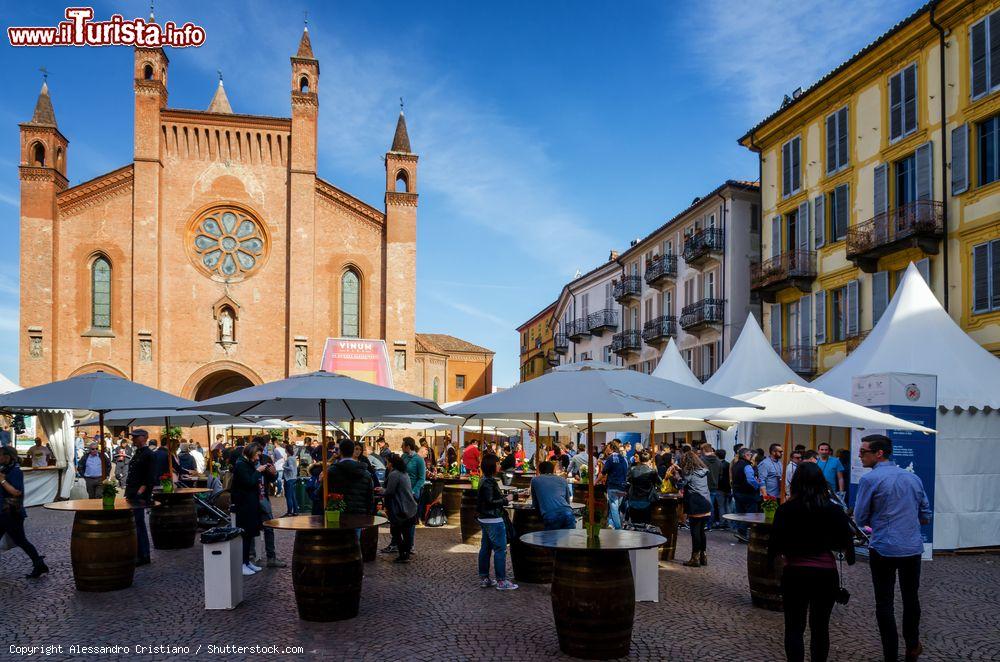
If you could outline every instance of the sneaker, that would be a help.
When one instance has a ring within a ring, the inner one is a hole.
[[[242,576],[250,576],[255,575],[257,571],[252,568],[249,564],[242,564]]]
[[[497,581],[496,589],[501,591],[508,590],[517,590],[519,586],[508,580],[503,580],[498,582]]]
[[[259,566],[252,562],[246,564],[248,568],[249,568],[254,572],[260,572],[263,568]]]
[[[480,585],[481,588],[488,588],[498,586],[498,582],[489,577],[481,578]]]
[[[381,553],[387,554],[398,553],[398,548],[395,544],[391,544],[380,550]]]
[[[271,568],[282,568],[287,567],[287,563],[279,559],[275,558],[268,558],[267,560],[266,567]]]
[[[258,557],[253,559],[250,564],[261,568],[266,566],[267,561],[265,557]]]

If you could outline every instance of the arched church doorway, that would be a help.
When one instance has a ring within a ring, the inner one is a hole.
[[[198,401],[234,392],[241,389],[253,386],[253,382],[244,375],[234,371],[222,369],[212,373],[203,378],[195,390],[194,399]]]

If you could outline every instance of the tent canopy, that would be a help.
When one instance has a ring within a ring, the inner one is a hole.
[[[652,376],[673,381],[690,387],[702,388],[702,384],[694,374],[683,359],[673,338],[671,336],[656,367],[652,372]]]
[[[704,384],[704,388],[715,393],[732,396],[764,387],[778,384],[789,383],[805,386],[806,382],[793,371],[786,364],[774,350],[764,335],[755,317],[750,313],[738,339],[724,362],[710,379]]]
[[[1000,360],[982,347],[961,329],[944,310],[912,262],[889,305],[874,328],[859,346],[845,359],[812,383],[814,387],[837,397],[850,399],[853,376],[891,372],[933,374],[937,376],[938,404],[948,408],[987,408],[1000,409]]]

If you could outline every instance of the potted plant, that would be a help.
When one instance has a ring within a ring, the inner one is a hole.
[[[779,505],[779,501],[777,497],[765,496],[763,500],[761,508],[765,516],[765,523],[773,523],[775,513]]]
[[[589,471],[587,466],[581,466],[579,474],[579,482],[584,485],[588,483],[589,479]]]
[[[342,494],[332,492],[329,496],[325,513],[325,521],[327,525],[334,525],[339,524],[342,512],[346,510],[346,504]]]
[[[472,472],[469,474],[469,478],[472,489],[478,489],[480,483],[481,477],[478,472]]]
[[[164,494],[174,493],[174,486],[171,475],[170,473],[166,473],[161,476],[160,482],[161,490]]]
[[[117,483],[113,479],[109,478],[102,481],[102,493],[103,509],[114,509],[115,501],[118,491]]]
[[[582,513],[582,518],[583,526],[587,533],[588,540],[595,540],[599,538],[600,530],[606,525],[608,513],[607,503],[599,500],[595,500],[594,507],[594,524],[590,525],[588,508],[585,506]]]

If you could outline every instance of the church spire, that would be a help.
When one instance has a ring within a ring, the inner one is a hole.
[[[208,112],[232,114],[233,112],[224,89],[221,71],[219,73],[219,82],[214,96],[207,110]]]
[[[315,59],[311,46],[311,43],[309,35],[308,26],[305,25],[295,57],[305,59]]]
[[[411,153],[411,147],[406,125],[404,113],[401,107],[391,148],[391,152]]]
[[[43,82],[35,107],[32,119],[29,123],[33,125],[57,127],[57,124],[52,103],[48,91],[47,82]]]

